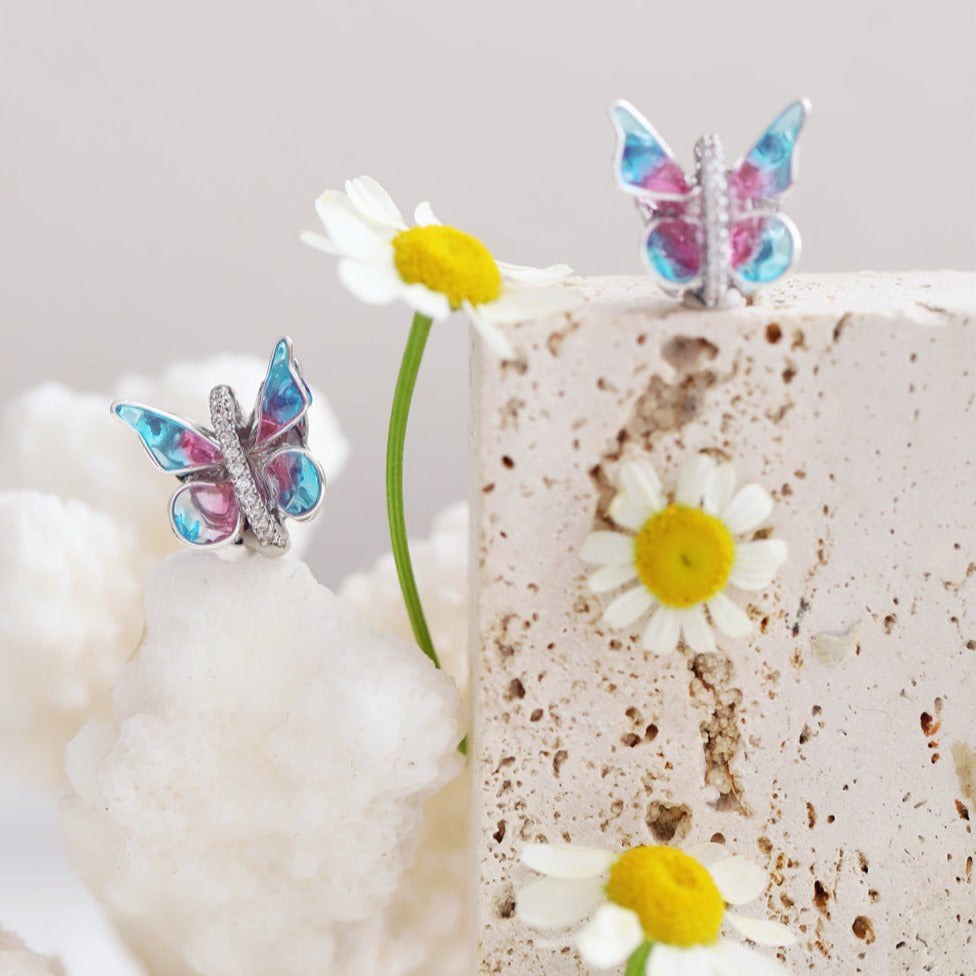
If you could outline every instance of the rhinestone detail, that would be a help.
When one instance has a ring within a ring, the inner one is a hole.
[[[696,147],[696,156],[699,161],[698,179],[702,188],[702,217],[704,224],[706,245],[703,257],[703,278],[699,297],[708,308],[717,306],[725,294],[730,274],[729,260],[730,232],[730,200],[727,173],[722,145],[718,135],[711,134],[702,137]]]
[[[239,433],[240,409],[234,394],[228,385],[213,387],[210,396],[210,413],[215,432],[238,503],[253,534],[260,546],[284,549],[288,546],[288,537],[275,515],[270,512],[262,497],[241,442]]]

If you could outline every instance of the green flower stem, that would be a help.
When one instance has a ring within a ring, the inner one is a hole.
[[[646,967],[648,958],[653,947],[653,942],[646,941],[639,946],[629,958],[626,967],[625,976],[645,976]]]
[[[391,409],[386,456],[386,487],[387,511],[392,551],[404,601],[416,642],[437,668],[441,667],[429,630],[416,585],[408,544],[404,513],[403,478],[404,443],[409,412],[417,376],[432,322],[429,317],[415,313],[402,359]]]
[[[402,594],[415,639],[420,648],[439,670],[441,665],[433,644],[418,592],[408,545],[404,512],[403,489],[403,464],[406,427],[415,384],[432,322],[429,317],[415,313],[402,360],[393,399],[388,434],[386,461],[386,483],[387,511],[392,551]],[[467,755],[467,737],[458,744],[458,751],[463,755]]]

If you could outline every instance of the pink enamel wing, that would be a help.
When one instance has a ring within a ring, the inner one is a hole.
[[[282,523],[285,518],[308,520],[318,511],[324,493],[325,477],[320,466],[307,450],[307,412],[313,398],[293,354],[291,340],[286,337],[277,342],[252,415],[244,421],[234,392],[227,386],[215,386],[210,395],[211,431],[192,422],[137,403],[116,401],[111,411],[136,432],[154,465],[161,471],[178,476],[182,483],[170,501],[170,524],[181,543],[203,550],[247,540],[268,555],[286,551],[289,537]]]
[[[721,304],[731,288],[746,294],[783,276],[796,261],[801,244],[794,222],[779,212],[778,199],[796,180],[796,143],[811,105],[805,98],[792,103],[781,112],[744,157],[730,170],[726,168],[721,142],[715,134],[702,137],[695,147],[696,173],[689,178],[651,124],[627,101],[618,101],[611,107],[611,116],[618,138],[614,170],[619,187],[636,197],[647,224],[641,252],[647,266],[668,293],[692,295],[709,308]]]

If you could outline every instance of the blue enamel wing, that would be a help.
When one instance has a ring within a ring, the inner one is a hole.
[[[811,106],[807,100],[798,100],[785,107],[743,158],[730,170],[726,170],[721,143],[716,135],[704,136],[695,147],[697,166],[694,176],[687,176],[653,126],[631,104],[620,100],[611,107],[611,116],[618,138],[614,171],[619,187],[635,197],[647,221],[641,252],[647,267],[670,294],[690,293],[709,306],[716,306],[730,287],[747,294],[782,277],[796,261],[800,246],[799,234],[793,222],[779,212],[778,197],[796,181],[796,143]]]
[[[157,469],[177,476],[182,483],[170,500],[170,523],[179,540],[190,547],[208,549],[253,539],[261,550],[272,554],[286,550],[289,541],[282,519],[308,520],[317,512],[324,494],[325,477],[320,465],[307,450],[307,412],[313,398],[294,358],[291,340],[286,337],[277,341],[251,417],[244,422],[234,392],[226,385],[213,388],[210,398],[212,430],[136,402],[116,401],[111,411],[135,431]]]

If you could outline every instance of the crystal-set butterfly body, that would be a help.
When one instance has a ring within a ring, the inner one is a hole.
[[[732,288],[746,295],[784,275],[795,262],[800,250],[800,236],[793,222],[779,211],[778,197],[795,182],[795,144],[811,106],[803,98],[792,103],[782,111],[745,156],[730,170],[726,168],[721,141],[715,134],[702,137],[695,146],[696,172],[692,178],[685,174],[662,139],[642,115],[626,101],[614,102],[610,115],[618,136],[614,171],[619,187],[635,196],[647,223],[642,245],[642,258],[668,294],[692,296],[708,307],[721,305]]]
[[[169,514],[171,527],[179,540],[190,547],[206,549],[246,541],[270,556],[286,552],[289,540],[281,519],[307,520],[316,513],[324,497],[325,477],[320,466],[307,450],[307,413],[312,397],[293,355],[291,340],[286,337],[277,342],[252,415],[245,423],[234,392],[227,386],[215,386],[210,395],[211,431],[182,418],[134,402],[115,401],[111,411],[135,431],[157,469],[177,476],[182,483],[172,497]]]

